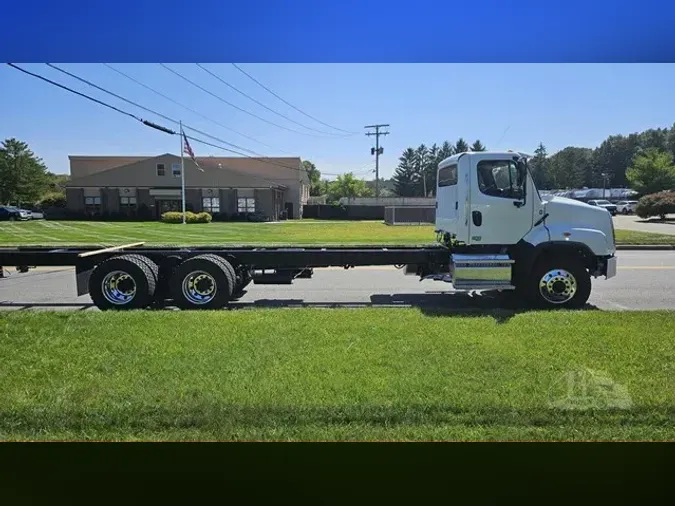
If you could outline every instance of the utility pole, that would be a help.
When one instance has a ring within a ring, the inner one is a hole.
[[[186,225],[186,205],[185,178],[184,155],[183,133],[182,126],[182,121],[179,122],[180,127],[181,165],[181,191],[182,213],[182,223]]]
[[[376,145],[375,148],[371,148],[371,155],[376,155],[376,167],[375,171],[376,173],[375,190],[376,198],[379,199],[379,157],[383,152],[383,148],[380,147],[379,142],[379,137],[383,135],[387,135],[390,133],[387,131],[380,131],[381,128],[389,127],[389,124],[376,124],[363,127],[369,129],[373,128],[376,130],[373,132],[367,132],[366,135],[369,136],[375,136],[376,141],[375,142]]]

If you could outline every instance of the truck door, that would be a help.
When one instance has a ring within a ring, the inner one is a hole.
[[[519,173],[518,167],[514,158],[500,158],[486,154],[485,156],[473,156],[471,167],[471,191],[469,225],[469,244],[494,244],[507,245],[516,243],[532,229],[534,196],[525,194],[527,178],[526,174]]]
[[[452,234],[457,234],[458,210],[458,170],[457,163],[440,167],[438,171],[436,201],[436,229]]]

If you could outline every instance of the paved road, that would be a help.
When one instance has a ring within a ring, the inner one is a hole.
[[[626,215],[628,216],[618,215],[613,218],[616,229],[620,229],[636,231],[658,233],[662,234],[675,235],[675,215],[668,215],[668,218],[674,220],[671,222],[662,223],[648,222],[634,215]]]
[[[251,285],[247,294],[233,306],[239,308],[262,307],[329,306],[415,306],[423,308],[468,309],[478,308],[491,309],[507,305],[509,300],[496,293],[478,294],[453,293],[448,284],[431,281],[420,281],[412,276],[406,276],[393,267],[316,270],[313,279],[298,279],[293,285]],[[600,309],[675,309],[675,251],[619,251],[619,274],[610,280],[599,279],[593,281],[593,290],[589,304]],[[0,280],[0,309],[10,310],[37,309],[95,310],[88,296],[76,297],[73,268],[43,268],[23,274],[10,271],[11,277]]]

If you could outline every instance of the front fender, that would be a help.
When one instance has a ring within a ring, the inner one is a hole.
[[[600,230],[580,227],[572,227],[556,224],[547,227],[550,235],[550,242],[572,242],[585,244],[592,252],[595,256],[609,256],[614,253],[614,249],[611,243],[611,238]]]

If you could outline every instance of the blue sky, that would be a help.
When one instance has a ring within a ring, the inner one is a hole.
[[[372,138],[365,136],[364,124],[390,123],[390,135],[383,138],[384,154],[380,160],[382,177],[390,177],[404,148],[464,137],[469,143],[479,138],[488,148],[533,151],[541,140],[552,153],[567,146],[595,147],[610,134],[628,133],[654,127],[670,127],[675,121],[675,64],[240,64],[242,68],[286,100],[324,122],[357,133],[348,137],[319,136],[270,112],[238,94],[193,64],[166,64],[230,102],[272,122],[313,135],[303,135],[278,128],[239,111],[196,88],[156,64],[112,64],[120,70],[210,118],[267,145],[262,145],[214,124],[158,96],[100,64],[58,64],[65,69],[143,105],[227,141],[268,156],[296,155],[313,161],[323,173],[355,172],[362,175],[375,164],[370,152]],[[67,173],[69,154],[110,155],[179,153],[179,138],[143,126],[138,122],[5,66],[0,67],[0,139],[15,137],[28,143],[54,173]],[[203,64],[234,86],[295,121],[320,130],[329,130],[282,103],[229,64]],[[42,64],[18,65],[152,121],[174,127],[168,122],[85,85]],[[228,156],[224,151],[194,143],[195,154]]]

